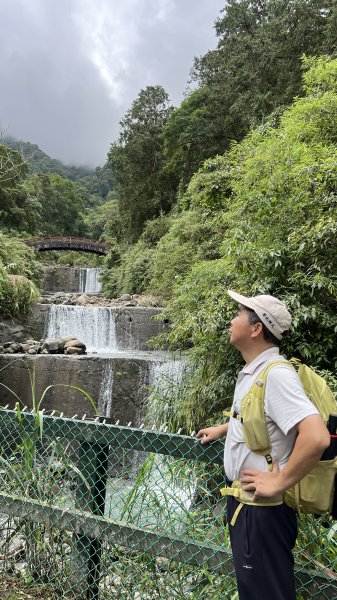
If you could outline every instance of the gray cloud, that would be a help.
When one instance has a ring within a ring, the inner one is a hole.
[[[174,104],[178,105],[183,96],[194,57],[216,46],[213,23],[226,3],[222,0],[0,0],[1,35],[0,40],[0,129],[22,139],[36,143],[47,153],[68,163],[96,165],[104,162],[111,142],[117,138],[120,120],[140,90],[149,85],[162,84]]]

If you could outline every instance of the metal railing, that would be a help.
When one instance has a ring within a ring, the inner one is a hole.
[[[204,446],[193,437],[108,424],[98,417],[95,421],[77,420],[3,409],[0,413],[1,443],[1,466],[0,510],[1,524],[0,552],[4,569],[19,570],[32,580],[48,584],[54,598],[76,598],[165,599],[231,598],[235,593],[236,587],[226,522],[224,501],[218,491],[223,483],[223,444],[219,441]],[[299,594],[304,598],[335,598],[337,591],[337,552],[331,523],[328,528],[311,516],[302,520],[297,552],[296,573]]]
[[[40,251],[59,250],[69,250],[90,252],[104,255],[108,254],[111,247],[109,243],[89,238],[65,236],[44,236],[46,237],[33,238],[25,241],[26,244]]]

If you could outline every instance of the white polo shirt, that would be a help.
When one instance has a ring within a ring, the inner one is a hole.
[[[269,362],[276,360],[285,360],[285,365],[275,365],[268,373],[265,396],[265,412],[267,426],[272,448],[272,456],[273,462],[278,459],[281,470],[286,465],[294,445],[297,433],[293,427],[309,415],[320,414],[305,394],[301,381],[294,368],[286,363],[286,359],[281,356],[277,347],[272,347],[263,352],[241,370],[238,377],[234,395],[232,410],[240,414],[240,407],[241,401],[251,388],[255,380]],[[265,458],[251,451],[244,442],[241,423],[236,418],[231,418],[226,438],[224,454],[224,467],[227,478],[232,481],[237,480],[243,468],[267,471],[268,467]]]

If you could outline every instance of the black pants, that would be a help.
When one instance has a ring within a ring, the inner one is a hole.
[[[234,563],[240,600],[296,600],[294,572],[293,568],[294,564],[292,552],[297,536],[297,520],[295,512],[285,504],[273,507],[260,507],[244,505],[241,510],[234,526],[230,525],[231,519],[238,505],[237,499],[228,496],[227,505],[227,512]]]

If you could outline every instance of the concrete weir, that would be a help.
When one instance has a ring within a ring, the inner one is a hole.
[[[95,413],[87,397],[73,387],[81,388],[91,396],[101,415],[111,418],[113,422],[120,420],[121,424],[127,425],[131,421],[134,426],[139,425],[143,418],[144,408],[151,384],[155,384],[152,373],[158,361],[164,365],[167,358],[164,353],[155,355],[139,352],[132,356],[124,354],[99,356],[91,355],[80,356],[42,355],[31,356],[23,355],[0,355],[0,394],[0,404],[14,408],[18,395],[22,404],[32,408],[33,402],[30,376],[34,374],[36,383],[35,394],[35,403],[39,403],[42,395],[48,386],[53,386],[48,390],[40,407],[48,411],[54,410],[70,418],[77,413],[79,419],[85,414],[89,417],[93,417]],[[16,393],[15,397],[7,388]]]
[[[33,407],[31,379],[35,377],[35,407],[49,385],[40,408],[49,412],[53,410],[70,418],[75,415],[93,417],[94,410],[86,396],[75,388],[80,388],[92,397],[99,414],[125,425],[131,422],[135,426],[140,426],[152,387],[157,387],[160,378],[174,382],[180,380],[182,373],[181,362],[173,359],[170,353],[150,350],[149,340],[165,329],[166,324],[154,319],[161,309],[134,307],[87,307],[55,305],[35,305],[31,320],[36,337],[49,337],[65,335],[77,335],[87,346],[88,354],[81,356],[68,356],[57,354],[0,354],[0,407],[8,404],[13,409],[18,396],[23,406]]]
[[[162,321],[156,320],[156,316],[161,312],[161,308],[125,307],[104,307],[94,306],[90,307],[59,305],[35,304],[31,320],[35,337],[58,337],[64,335],[74,335],[85,343],[89,352],[107,353],[113,350],[152,350],[149,341],[167,328],[167,324]]]

